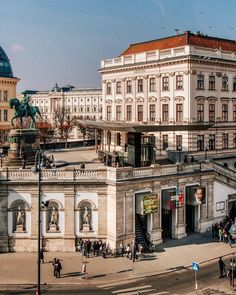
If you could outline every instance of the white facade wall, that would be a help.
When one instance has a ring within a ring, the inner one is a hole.
[[[121,116],[120,121],[133,123],[164,124],[190,124],[198,122],[198,104],[204,104],[204,123],[209,123],[209,104],[215,104],[215,122],[219,128],[218,130],[212,129],[205,131],[193,131],[168,134],[169,147],[176,149],[175,141],[177,135],[182,135],[182,146],[183,150],[194,151],[198,150],[197,140],[199,135],[204,135],[204,149],[209,149],[209,134],[215,134],[215,150],[225,150],[225,152],[236,147],[236,134],[234,130],[236,126],[236,115],[233,116],[233,109],[236,104],[235,90],[233,92],[233,80],[236,76],[236,70],[232,65],[232,61],[236,62],[236,54],[224,52],[219,53],[211,49],[191,46],[184,46],[165,50],[157,50],[129,55],[107,60],[101,61],[101,70],[103,85],[102,89],[103,99],[103,119],[108,122],[107,106],[111,106],[111,121],[117,121],[116,110],[116,106],[121,106]],[[222,114],[222,104],[228,104],[228,121],[223,123]],[[182,118],[181,122],[177,122],[176,105],[182,103]],[[197,89],[197,83],[198,75],[204,75],[204,89]],[[179,90],[176,89],[176,76],[182,76],[183,82],[183,88]],[[164,123],[163,116],[163,105],[168,103],[168,121]],[[222,77],[226,75],[228,78],[228,91],[222,90]],[[215,90],[209,90],[209,76],[215,76]],[[143,121],[138,121],[138,106],[143,105]],[[168,90],[163,90],[163,78],[168,76],[169,82],[169,86]],[[150,91],[149,84],[151,78],[155,78],[156,87],[154,91]],[[150,104],[155,105],[155,116],[152,121],[150,117]],[[127,121],[127,107],[129,104],[132,108],[132,116],[131,120]],[[223,134],[228,134],[228,146],[224,147],[222,143]],[[116,83],[121,81],[121,94],[116,94]],[[143,79],[143,91],[138,91],[138,80]],[[220,64],[212,59],[215,57],[229,60]],[[132,93],[127,93],[127,81],[131,81],[132,89]],[[111,82],[111,94],[107,94],[107,84]],[[162,135],[165,133],[159,133],[159,149],[162,144]],[[190,53],[196,55],[197,59],[189,61]]]
[[[217,220],[218,217],[221,221],[227,214],[227,209],[228,199],[228,195],[232,194],[236,194],[236,189],[233,189],[216,181],[214,183],[214,194],[213,192],[214,200],[214,216]],[[224,209],[220,210],[221,206],[222,206],[223,209],[223,204],[218,208],[217,209],[217,204],[220,203],[224,203]]]

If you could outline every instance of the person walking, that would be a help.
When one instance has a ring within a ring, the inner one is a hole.
[[[40,262],[44,263],[44,252],[43,248],[41,248],[40,253]]]
[[[55,278],[56,277],[57,269],[57,264],[56,266],[57,262],[57,258],[54,258],[53,262],[52,262],[54,274]]]
[[[56,271],[56,277],[59,278],[60,278],[61,274],[62,267],[61,263],[59,259],[57,259],[57,261],[56,266],[57,264]]]
[[[218,260],[220,274],[219,278],[223,278],[224,277],[225,269],[225,263],[223,261],[221,256],[219,260],[219,262]]]
[[[81,273],[81,279],[85,279],[86,269],[86,264],[82,264]]]

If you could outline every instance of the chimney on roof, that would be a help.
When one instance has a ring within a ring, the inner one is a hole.
[[[183,32],[185,33],[183,34],[190,34],[192,32],[188,30]]]
[[[175,29],[175,35],[178,35],[179,33],[179,29]]]

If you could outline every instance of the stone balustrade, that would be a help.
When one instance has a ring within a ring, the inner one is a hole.
[[[135,168],[131,167],[105,167],[101,169],[67,169],[69,168],[63,170],[59,169],[42,169],[41,179],[44,181],[65,181],[65,180],[78,182],[85,181],[121,181],[142,178],[157,176],[169,175],[173,175],[178,173],[193,172],[202,171],[214,168],[213,163],[203,162],[201,163],[197,163],[185,165],[181,164],[181,165],[176,164],[172,165],[161,165],[157,164],[146,167]],[[38,173],[33,172],[29,169],[8,169],[4,168],[0,170],[0,180],[2,181],[6,180],[11,181],[20,181],[24,180],[35,181],[38,179]]]

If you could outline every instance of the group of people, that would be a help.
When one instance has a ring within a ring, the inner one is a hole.
[[[55,257],[52,263],[54,276],[57,278],[60,278],[61,275],[62,265],[60,261],[60,259],[56,258]],[[44,250],[42,247],[40,250],[40,262],[44,263]]]
[[[226,217],[224,220],[219,223],[216,223],[212,225],[212,238],[216,238],[220,241],[218,242],[223,242],[227,244],[231,247],[232,247],[232,244],[234,241],[229,231],[231,226],[232,226],[233,222],[229,217]]]
[[[89,239],[87,240],[83,240],[81,237],[78,242],[78,248],[81,254],[88,258],[89,258],[90,253],[92,252],[94,256],[98,256],[102,255],[105,259],[106,258],[109,251],[109,244],[107,244],[100,239],[99,240],[91,241]]]
[[[102,256],[103,258],[107,258],[107,256],[110,252],[110,248],[109,244],[102,241],[101,239],[92,241],[88,240],[83,240],[81,237],[78,241],[78,248],[81,254],[88,258],[91,253],[93,253],[93,256]],[[137,242],[128,243],[126,247],[122,241],[119,246],[118,253],[119,257],[124,257],[125,253],[127,257],[128,258],[132,260],[135,261],[135,259],[139,259],[137,253],[141,251]],[[111,253],[114,254],[116,253]]]

